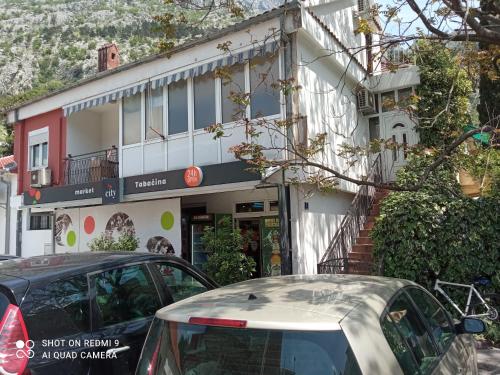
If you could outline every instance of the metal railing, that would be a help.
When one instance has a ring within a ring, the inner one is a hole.
[[[348,211],[328,247],[318,266],[318,273],[322,274],[329,273],[349,273],[349,266],[348,255],[365,223],[372,207],[376,191],[375,186],[362,185],[355,196]],[[383,179],[382,160],[382,155],[379,153],[372,165],[367,176],[367,180],[377,183],[381,183]]]
[[[77,156],[69,155],[63,162],[64,177],[63,181],[65,185],[69,185],[93,182],[97,182],[105,178],[114,178],[118,177],[118,150],[114,145],[112,148],[95,152],[78,155]]]

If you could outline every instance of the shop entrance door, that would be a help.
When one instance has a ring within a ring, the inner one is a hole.
[[[254,260],[256,264],[256,271],[252,278],[261,277],[261,271],[262,267],[261,258],[260,220],[259,218],[258,218],[254,218],[250,219],[238,219],[238,227],[241,231],[241,233],[244,237],[248,237],[248,239],[245,243],[242,250],[247,256],[251,256]]]

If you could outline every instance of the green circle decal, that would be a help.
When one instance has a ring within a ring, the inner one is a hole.
[[[163,213],[161,217],[161,225],[164,230],[169,230],[173,227],[174,223],[174,215],[169,211],[167,211]]]
[[[67,233],[67,244],[72,247],[73,246],[75,245],[76,241],[76,233],[72,230]]]

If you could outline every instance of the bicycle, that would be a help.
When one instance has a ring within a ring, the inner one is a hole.
[[[481,285],[486,286],[492,283],[485,278],[478,278],[474,283],[469,285],[442,281],[438,279],[435,280],[434,290],[442,294],[445,298],[458,312],[462,318],[466,317],[477,318],[485,318],[493,321],[499,318],[498,310],[493,305],[493,303],[497,303],[500,299],[498,294],[488,294],[483,297],[475,287]],[[464,310],[461,310],[459,306],[448,295],[441,287],[441,285],[469,289],[466,305]],[[480,309],[481,313],[478,313],[478,306],[482,306]],[[474,299],[480,302],[478,303],[474,303]]]

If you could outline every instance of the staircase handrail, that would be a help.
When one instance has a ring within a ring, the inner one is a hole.
[[[354,198],[336,233],[330,242],[329,245],[318,266],[318,273],[327,273],[348,272],[349,263],[348,262],[348,254],[365,223],[373,204],[376,191],[376,186],[362,185],[359,189]],[[377,183],[381,183],[383,179],[382,172],[382,156],[379,152],[367,175],[366,180]]]

